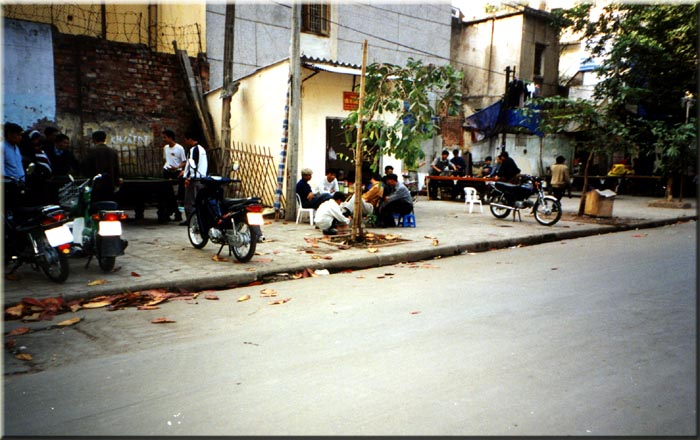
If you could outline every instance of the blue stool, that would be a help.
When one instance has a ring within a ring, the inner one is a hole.
[[[399,221],[397,223],[399,227],[411,227],[416,228],[416,224],[415,215],[413,211],[408,214],[401,216],[398,214],[394,214],[394,219]]]

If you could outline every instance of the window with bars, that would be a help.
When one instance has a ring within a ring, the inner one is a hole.
[[[315,3],[311,4],[302,4],[302,25],[301,32],[310,33],[323,36],[329,36],[330,32],[330,4],[326,3]]]

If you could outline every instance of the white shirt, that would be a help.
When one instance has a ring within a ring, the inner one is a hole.
[[[338,180],[335,178],[330,182],[328,182],[327,177],[324,177],[317,187],[316,193],[328,193],[332,194],[339,190]]]
[[[190,149],[189,154],[188,161],[185,167],[184,174],[184,178],[190,178],[194,177],[199,178],[208,176],[207,175],[208,164],[207,160],[206,151],[201,145],[197,144]],[[195,148],[199,148],[199,154],[197,167],[195,168],[190,167],[189,161]]]
[[[179,169],[182,163],[186,161],[186,153],[184,147],[177,143],[173,146],[165,145],[163,149],[164,165],[163,169]]]
[[[317,210],[315,214],[314,221],[322,231],[331,228],[334,219],[341,223],[346,225],[350,223],[350,219],[346,218],[342,213],[340,205],[335,200],[331,199],[322,203]]]

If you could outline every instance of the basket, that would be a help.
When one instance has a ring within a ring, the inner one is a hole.
[[[78,205],[80,196],[81,186],[78,186],[76,183],[71,181],[66,184],[59,189],[58,193],[60,206],[69,209],[73,209]]]

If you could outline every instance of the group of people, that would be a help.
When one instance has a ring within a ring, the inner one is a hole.
[[[206,177],[208,172],[208,163],[206,149],[199,143],[197,133],[193,130],[189,130],[184,133],[184,142],[189,148],[188,152],[181,144],[176,142],[176,133],[172,130],[166,129],[161,132],[165,144],[163,148],[163,157],[164,163],[162,173],[164,179],[178,180],[178,187],[176,193],[169,192],[165,204],[165,213],[160,213],[158,221],[165,222],[171,220],[178,221],[180,225],[186,225],[187,221],[183,219],[182,214],[179,209],[179,203],[182,203],[187,217],[194,211],[194,205],[197,193],[204,186],[199,182],[190,179]]]
[[[300,199],[303,208],[311,208],[315,210],[314,222],[325,235],[336,235],[338,225],[349,225],[352,218],[355,213],[356,193],[347,200],[347,194],[339,191],[335,170],[327,170],[325,177],[319,182],[314,190],[309,183],[314,172],[307,167],[301,170],[301,178],[297,183],[296,192]],[[413,209],[413,200],[409,190],[399,180],[397,175],[393,173],[393,167],[385,166],[385,175],[381,176],[376,172],[371,174],[370,183],[364,186],[360,202],[363,216],[376,215],[376,227],[395,227],[396,223],[394,217],[395,213],[401,216],[411,213]]]
[[[106,144],[107,134],[101,130],[94,131],[91,135],[93,146],[88,149],[80,162],[70,149],[70,138],[55,127],[46,127],[43,133],[34,129],[25,130],[16,123],[8,122],[3,125],[3,175],[5,186],[5,205],[9,207],[41,205],[58,203],[58,187],[68,181],[68,175],[80,175],[90,177],[101,175],[93,184],[91,201],[114,200],[116,191],[123,181],[120,172],[119,154]],[[187,213],[192,212],[196,193],[202,184],[189,182],[191,178],[206,176],[208,167],[206,150],[200,145],[195,131],[187,131],[184,135],[185,144],[189,147],[188,152],[175,141],[175,133],[167,128],[161,133],[166,144],[163,149],[163,178],[180,179],[178,195],[168,199],[168,215],[175,215],[174,220],[182,221],[182,216],[178,208],[178,200],[182,200]]]
[[[521,173],[520,169],[507,151],[502,151],[496,158],[497,164],[492,166],[492,156],[487,156],[484,160],[484,164],[479,172],[474,171],[471,152],[467,151],[465,155],[460,155],[460,149],[454,149],[452,158],[448,160],[449,151],[445,149],[431,162],[430,176],[476,177],[488,177],[508,182],[515,182]],[[429,198],[434,199],[438,198],[438,188],[449,188],[452,200],[456,200],[463,197],[465,187],[467,182],[459,180],[455,183],[450,179],[431,182],[428,186]]]
[[[67,182],[69,174],[79,172],[81,167],[70,149],[70,138],[54,127],[50,126],[45,128],[43,134],[39,130],[31,129],[25,130],[18,124],[11,122],[6,122],[3,127],[3,177],[7,186],[5,190],[5,204],[9,207],[24,205],[44,205],[58,202],[58,187],[54,182]]]

